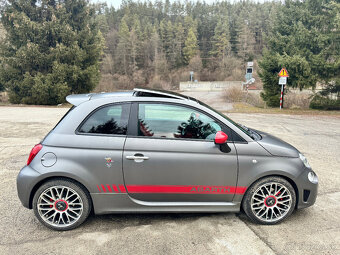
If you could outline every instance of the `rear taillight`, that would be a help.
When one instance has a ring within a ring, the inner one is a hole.
[[[43,146],[40,144],[38,144],[34,146],[31,151],[29,157],[27,161],[27,165],[29,165],[31,162],[39,152],[42,148]]]

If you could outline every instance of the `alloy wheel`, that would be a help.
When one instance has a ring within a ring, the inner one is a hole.
[[[82,215],[83,211],[83,202],[79,194],[74,190],[68,187],[64,186],[52,186],[43,191],[40,195],[37,202],[37,209],[40,216],[46,223],[55,227],[66,227],[72,225],[78,221]]]
[[[274,222],[278,221],[284,217],[290,211],[292,204],[292,195],[287,187],[281,183],[273,182],[268,183],[264,184],[257,189],[253,194],[251,198],[251,209],[255,217],[262,221],[269,222]]]

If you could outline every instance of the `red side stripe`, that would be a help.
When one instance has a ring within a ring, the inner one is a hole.
[[[112,193],[112,190],[109,184],[106,184],[107,187],[110,192]]]
[[[101,192],[101,189],[100,189],[99,185],[97,185],[98,191]]]
[[[247,188],[248,187],[236,187],[236,189],[235,193],[238,194],[244,194],[246,192]]]
[[[118,189],[117,189],[116,185],[113,184],[112,186],[114,191],[117,193],[119,193]]]
[[[106,189],[104,185],[102,183],[101,186],[104,192],[106,193]]]
[[[199,185],[195,186],[179,185],[125,185],[129,193],[171,193],[186,194],[190,193],[195,194],[235,194],[233,193],[240,194],[244,194],[247,188],[246,187],[224,186],[211,186]]]
[[[121,190],[122,193],[126,193],[126,189],[125,189],[124,185],[120,185],[122,184],[118,185],[120,190]]]

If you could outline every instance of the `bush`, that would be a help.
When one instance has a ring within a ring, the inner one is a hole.
[[[264,101],[263,100],[260,95],[261,94],[248,93],[248,96],[246,93],[246,97],[245,102],[254,106],[257,107],[263,108],[265,105]]]
[[[244,102],[252,105],[256,107],[264,107],[264,102],[260,96],[259,94],[250,92],[243,91],[241,88],[236,87],[232,87],[230,88],[225,90],[224,93],[224,97],[227,101],[232,103],[237,102]]]
[[[284,97],[284,108],[297,109],[308,109],[311,101],[311,97],[310,94],[302,93],[303,92],[298,93],[292,92],[288,92]]]
[[[327,110],[340,110],[340,100],[338,99],[331,99],[327,97],[324,97],[316,94],[310,103],[310,108],[314,109]]]
[[[156,89],[161,89],[170,90],[171,86],[169,83],[161,79],[160,76],[155,76],[152,80],[148,86],[151,88]]]
[[[244,98],[244,93],[240,88],[236,87],[232,87],[228,89],[227,88],[224,92],[224,95],[225,99],[229,102],[241,102],[243,101],[245,97]]]

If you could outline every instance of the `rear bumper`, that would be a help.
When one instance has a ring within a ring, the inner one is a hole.
[[[296,182],[298,190],[297,199],[298,199],[297,208],[300,209],[305,208],[311,206],[315,203],[317,195],[318,189],[318,182],[316,183],[312,183],[308,178],[308,173],[313,170],[311,169],[307,169],[307,167],[299,177],[298,177]]]
[[[32,209],[30,203],[30,197],[32,190],[37,182],[38,178],[39,180],[40,173],[39,173],[29,166],[26,166],[22,168],[17,177],[17,188],[18,196],[20,200],[24,207],[31,209]]]

